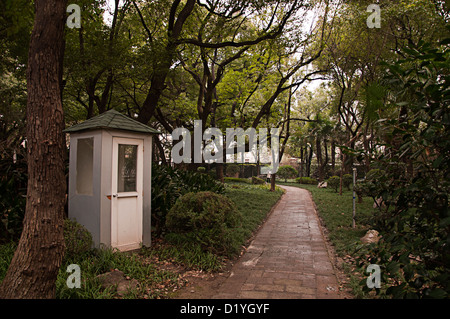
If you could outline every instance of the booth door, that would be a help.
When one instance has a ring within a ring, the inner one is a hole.
[[[112,176],[112,182],[111,237],[111,246],[123,251],[139,248],[142,240],[143,202],[142,198],[143,192],[143,140],[137,139],[115,137],[113,141]]]

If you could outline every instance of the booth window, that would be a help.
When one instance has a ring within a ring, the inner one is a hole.
[[[118,165],[118,192],[136,192],[136,179],[137,157],[137,145],[133,145],[119,144]]]
[[[77,165],[76,169],[77,173],[76,184],[76,190],[77,194],[84,195],[93,195],[93,138],[85,138],[77,140]]]

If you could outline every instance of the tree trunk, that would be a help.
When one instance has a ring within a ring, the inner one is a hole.
[[[27,200],[22,234],[16,251],[0,288],[0,298],[55,298],[55,283],[64,252],[63,221],[66,186],[64,172],[65,135],[63,134],[64,122],[61,95],[61,83],[60,78],[64,48],[64,33],[66,1],[35,0],[36,12],[34,26],[31,38],[28,61],[27,78],[27,131],[28,177]]]
[[[216,174],[217,180],[222,181],[220,182],[224,183],[224,172],[223,167],[224,169],[224,164],[222,163],[216,163]]]
[[[323,180],[323,166],[322,151],[320,138],[318,135],[316,138],[316,152],[318,172],[318,176],[319,182],[322,182]]]
[[[336,151],[335,146],[335,142],[334,138],[331,142],[331,160],[332,172],[333,170],[332,175],[335,175],[335,163]]]
[[[303,173],[304,157],[303,146],[301,146],[300,149],[300,168],[299,177],[301,178],[303,177]]]
[[[307,171],[306,173],[307,177],[311,177],[311,165],[313,154],[313,150],[312,145],[311,145],[309,154],[307,160],[307,165],[306,167]]]
[[[270,191],[273,192],[275,191],[276,183],[276,174],[271,174],[271,182]]]

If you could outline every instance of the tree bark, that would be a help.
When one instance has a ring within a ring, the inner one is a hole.
[[[55,298],[55,283],[64,252],[63,222],[66,187],[64,173],[65,136],[63,132],[64,122],[61,95],[61,85],[60,78],[64,48],[64,30],[67,1],[35,0],[36,15],[30,43],[27,74],[27,133],[28,171],[27,201],[22,234],[16,251],[0,288],[0,298]]]
[[[273,192],[275,191],[276,185],[276,174],[271,174],[271,180],[270,191]]]
[[[323,177],[323,167],[322,150],[320,138],[319,134],[317,137],[316,135],[316,152],[318,172],[318,178],[319,182],[322,182],[324,178]]]

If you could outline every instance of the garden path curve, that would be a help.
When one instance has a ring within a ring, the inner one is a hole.
[[[258,232],[245,253],[233,267],[230,275],[218,288],[211,299],[301,299],[308,298],[319,299],[344,298],[340,292],[337,276],[332,262],[310,192],[296,187],[280,186],[287,191],[274,208],[268,219]]]

